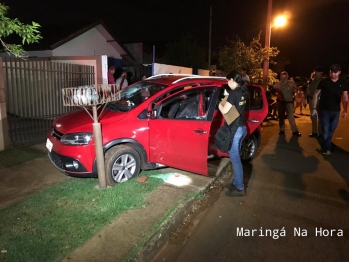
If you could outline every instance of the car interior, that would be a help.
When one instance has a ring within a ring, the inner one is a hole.
[[[213,93],[214,93],[212,88],[207,88],[209,89],[194,90],[187,92],[179,94],[171,99],[164,102],[161,106],[160,118],[177,119],[205,119],[207,115],[207,111],[209,107]],[[202,103],[199,101],[202,100]]]

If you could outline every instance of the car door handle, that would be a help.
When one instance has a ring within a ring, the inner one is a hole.
[[[247,122],[251,122],[255,123],[259,122],[259,120],[253,119],[249,119],[245,121]]]
[[[196,133],[201,134],[204,134],[208,133],[204,130],[198,129],[200,130],[192,130]]]

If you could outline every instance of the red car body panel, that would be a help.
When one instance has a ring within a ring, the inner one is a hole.
[[[208,139],[211,123],[210,121],[196,121],[174,120],[173,121],[158,119],[149,120],[149,139],[150,143],[149,148],[149,160],[153,162],[205,175],[207,175],[207,159]]]

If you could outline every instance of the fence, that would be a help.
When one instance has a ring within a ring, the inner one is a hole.
[[[33,141],[44,141],[47,132],[50,128],[53,120],[60,115],[76,109],[72,107],[64,107],[62,101],[62,88],[71,87],[94,84],[94,67],[91,66],[54,62],[47,58],[33,59],[23,60],[15,58],[3,58],[4,83],[5,87],[9,135],[12,144]]]

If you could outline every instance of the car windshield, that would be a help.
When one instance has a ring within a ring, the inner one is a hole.
[[[153,83],[146,81],[141,81],[129,86],[120,92],[120,96],[121,94],[120,100],[114,101],[109,103],[106,107],[107,110],[126,112],[136,107],[146,100],[165,88],[168,86],[160,84]]]

